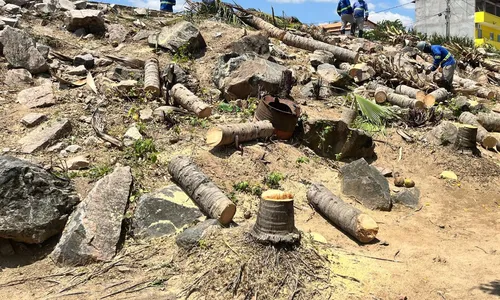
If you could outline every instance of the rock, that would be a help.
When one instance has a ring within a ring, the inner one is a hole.
[[[67,147],[66,146],[65,151],[72,153],[75,153],[79,151],[81,148],[81,146],[77,145],[71,145]]]
[[[102,261],[106,261],[112,259],[116,253],[121,234],[122,222],[128,201],[133,178],[131,172],[130,167],[118,167],[110,174],[99,180],[83,201],[78,205],[76,209],[70,217],[61,237],[58,243],[50,256],[56,263],[63,265],[82,265],[93,262]]]
[[[94,136],[89,136],[91,137],[86,138],[84,142],[84,145],[89,146],[94,146],[99,144],[102,143],[100,139]]]
[[[67,160],[66,161],[66,165],[69,170],[79,170],[88,168],[90,164],[89,160],[86,158],[87,157],[82,155],[80,156],[73,157]]]
[[[283,59],[294,59],[297,57],[294,55],[290,55],[288,54],[277,46],[271,43],[269,45],[270,50],[270,54],[275,57],[277,57]]]
[[[82,55],[79,55],[75,57],[73,62],[74,66],[78,66],[82,65],[85,66],[86,69],[89,69],[93,68],[95,63],[94,58],[91,54],[86,54]]]
[[[352,80],[347,76],[338,71],[336,67],[330,64],[322,64],[317,67],[317,71],[318,75],[322,78],[324,84],[328,84],[332,86],[340,87],[344,87]]]
[[[148,39],[148,38],[152,33],[153,35],[153,31],[147,30],[139,30],[141,31],[137,32],[132,39],[134,41],[139,41]]]
[[[280,83],[282,72],[287,69],[280,65],[258,57],[254,54],[249,53],[239,56],[236,54],[233,53],[224,55],[220,58],[213,75],[215,85],[222,90],[226,100],[245,99],[249,97],[256,97],[259,90],[264,90],[271,94],[278,94],[280,91]]]
[[[364,39],[355,39],[349,47],[352,51],[356,52],[373,53],[381,51],[383,51],[383,47],[381,44],[375,43],[372,42]]]
[[[87,34],[86,30],[84,28],[80,28],[76,30],[72,33],[76,36],[79,37],[85,37]]]
[[[374,151],[375,145],[371,137],[361,130],[355,129],[350,129],[344,122],[337,120],[317,120],[311,119],[304,122],[302,130],[299,136],[303,143],[317,154],[321,156],[333,159],[341,159],[352,158],[357,159],[362,157],[366,158],[370,158],[375,155]]]
[[[146,8],[134,8],[134,10],[133,10],[135,15],[138,16],[147,16],[148,13]]]
[[[133,25],[137,27],[142,28],[146,27],[146,23],[145,25],[141,20],[138,19],[134,21],[133,24]]]
[[[34,5],[34,9],[38,12],[42,14],[50,14],[54,13],[56,9],[57,9],[55,5],[48,3],[37,3]]]
[[[19,20],[18,18],[0,17],[0,21],[4,23],[7,26],[9,26],[13,28],[17,27]],[[1,40],[0,43],[1,45]]]
[[[176,244],[180,247],[186,250],[189,250],[195,247],[200,246],[200,242],[221,227],[220,223],[214,219],[210,219],[203,221],[192,227],[185,230],[176,237]]]
[[[124,135],[123,139],[126,146],[130,146],[134,144],[134,142],[143,138],[142,135],[138,129],[134,126],[130,127]]]
[[[48,70],[48,66],[45,59],[42,55],[36,48],[34,41],[31,38],[29,34],[21,30],[10,27],[6,27],[0,34],[0,44],[3,45],[3,53],[9,64],[16,68],[22,68],[26,69],[33,74],[44,72]]]
[[[442,121],[439,125],[435,127],[426,135],[427,141],[435,145],[441,145],[445,146],[454,144],[457,138],[458,133],[458,129],[453,123],[446,121]]]
[[[412,187],[414,188],[406,188],[401,190],[392,196],[392,202],[395,203],[401,204],[411,208],[416,209],[419,207],[420,192],[418,188]]]
[[[81,28],[85,29],[87,33],[101,34],[105,32],[105,27],[103,15],[101,11],[97,10],[86,9],[84,10],[73,10],[66,12],[65,21],[66,27],[68,31],[73,32]]]
[[[6,5],[6,2],[2,0],[0,0],[0,8],[1,8]]]
[[[108,38],[109,41],[114,42],[120,43],[124,42],[129,32],[125,27],[119,24],[111,24],[107,26],[107,31],[109,35]]]
[[[240,54],[251,52],[256,53],[260,55],[265,55],[265,54],[269,55],[270,51],[269,45],[270,41],[269,38],[261,34],[256,34],[252,35],[248,35],[230,44],[230,48],[231,48],[233,52]]]
[[[140,111],[140,119],[143,121],[148,122],[152,120],[153,120],[153,110],[151,108],[147,108]]]
[[[9,14],[13,14],[14,15],[20,13],[21,9],[21,7],[17,5],[13,4],[6,4],[2,9],[3,11]]]
[[[171,70],[170,67],[174,68],[173,69],[173,78],[174,84],[179,83],[183,85],[187,88],[194,93],[198,92],[199,88],[199,81],[194,77],[186,72],[182,67],[177,64],[176,65],[175,63],[167,65],[162,74],[162,77],[169,77],[168,73],[169,74]]]
[[[5,0],[5,2],[9,4],[13,4],[21,7],[27,4],[28,2],[28,0]]]
[[[356,74],[354,75],[354,79],[356,83],[359,83],[364,82],[370,80],[375,77],[376,73],[374,69],[370,66],[369,66],[365,63],[360,63],[362,64],[357,64],[353,66],[353,70],[354,68],[356,70]]]
[[[61,119],[61,120],[38,127],[32,131],[27,135],[18,141],[22,147],[21,152],[26,153],[31,153],[46,147],[51,143],[58,139],[63,137],[69,133],[72,129],[71,124],[68,119]]]
[[[36,46],[37,49],[44,58],[47,59],[50,51],[50,47],[46,45],[40,44],[37,43]]]
[[[53,93],[51,84],[44,84],[37,87],[26,89],[20,92],[17,97],[17,101],[21,104],[25,105],[26,107],[31,108],[45,107],[53,105],[56,103]]]
[[[123,80],[118,83],[112,85],[114,87],[119,90],[127,93],[131,91],[133,89],[138,86],[138,82],[135,80]]]
[[[58,0],[58,4],[57,5],[61,10],[62,11],[71,11],[76,9],[76,6],[72,1],[68,0]]]
[[[192,23],[185,21],[181,21],[171,26],[163,27],[157,38],[158,45],[172,52],[176,53],[181,51],[185,54],[190,53],[192,54],[197,53],[206,48],[206,43],[199,30]]]
[[[51,174],[42,168],[31,163],[17,158],[6,156],[0,156],[0,207],[0,237],[26,243],[41,243],[49,238],[62,232],[68,217],[79,200],[70,183]]]
[[[388,177],[392,177],[393,175],[393,174],[392,170],[391,170],[387,168],[378,166],[373,166],[383,175],[381,176]]]
[[[11,87],[17,87],[21,85],[30,84],[34,81],[33,80],[31,73],[25,69],[12,69],[7,71],[6,76],[4,82],[7,85]]]
[[[157,192],[143,195],[138,200],[133,220],[134,232],[135,236],[142,238],[165,236],[179,231],[185,226],[191,224],[203,216],[199,209],[185,193],[177,185],[171,185]]]
[[[158,44],[158,38],[159,32],[153,32],[148,38],[148,45],[151,47],[157,48]]]
[[[63,142],[59,142],[57,143],[52,146],[48,148],[47,147],[47,152],[55,152],[59,151],[64,147],[64,143]]]
[[[390,191],[388,182],[375,167],[371,166],[362,158],[342,167],[340,171],[341,173],[341,189],[344,194],[356,197],[363,205],[372,210],[376,209],[378,210],[389,211],[391,208],[391,202]]]
[[[0,238],[0,257],[2,257],[11,256],[15,254],[15,252],[9,240]]]
[[[311,81],[302,88],[301,88],[300,92],[303,97],[310,98],[315,98],[316,96],[314,92],[314,85],[318,83],[315,81]],[[321,85],[320,89],[319,98],[321,99],[325,99],[330,97],[333,96],[332,90],[328,87],[324,85]]]
[[[315,68],[316,68],[320,65],[325,64],[333,64],[335,59],[333,54],[330,52],[322,50],[317,50],[313,52],[315,53],[309,54],[309,60],[311,65]]]
[[[39,113],[30,113],[26,115],[21,119],[21,123],[27,127],[33,127],[40,124],[41,123],[46,120],[47,120],[47,116],[43,114]]]
[[[440,174],[440,178],[443,179],[452,180],[457,181],[458,179],[457,175],[454,172],[450,171],[444,171]]]
[[[113,61],[109,59],[103,58],[97,58],[99,59],[95,60],[95,65],[98,67],[105,67],[110,65],[113,64]]]
[[[76,9],[78,10],[82,10],[86,8],[87,8],[87,1],[80,0],[78,1],[73,1],[73,5],[74,4]]]
[[[70,69],[66,72],[69,76],[70,75],[82,76],[87,74],[87,70],[84,65],[80,65],[76,67],[74,67]]]
[[[118,81],[124,80],[128,80],[130,79],[139,81],[143,79],[143,70],[128,68],[120,65],[118,66],[117,66],[112,70],[110,75],[111,79]]]

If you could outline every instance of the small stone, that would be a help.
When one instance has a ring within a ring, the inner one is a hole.
[[[78,66],[68,70],[67,73],[69,75],[73,75],[82,76],[87,74],[87,70],[85,66],[84,65],[80,65]]]
[[[139,41],[148,39],[148,38],[153,32],[149,30],[141,30],[131,39],[134,41]]]
[[[26,136],[19,140],[22,147],[21,152],[28,154],[43,148],[50,144],[52,142],[67,135],[72,130],[71,123],[66,119],[62,119],[62,120],[51,123],[44,126],[40,126],[33,130]]]
[[[391,197],[393,202],[401,204],[414,209],[417,209],[419,205],[420,192],[418,188],[405,188],[397,193]]]
[[[76,9],[78,10],[85,9],[87,6],[87,1],[80,0],[78,1],[73,1],[73,3]]]
[[[34,9],[38,12],[42,14],[49,14],[54,13],[57,8],[56,7],[56,6],[50,3],[37,3],[34,5]]]
[[[311,232],[310,235],[311,233],[311,238],[315,241],[321,243],[327,244],[328,243],[325,237],[322,235],[316,232]]]
[[[27,127],[33,127],[40,124],[41,123],[46,120],[47,120],[47,116],[43,114],[39,113],[29,113],[29,114],[24,116],[21,120],[21,123]]]
[[[83,55],[79,55],[74,58],[74,63],[73,61],[74,66],[77,66],[84,65],[86,69],[90,69],[94,67],[94,57],[90,54],[85,54]]]
[[[124,135],[123,139],[126,146],[130,146],[134,144],[134,142],[143,138],[142,135],[138,129],[134,126],[131,126]]]
[[[134,10],[134,14],[137,16],[147,16],[148,13],[146,8],[135,8]]]
[[[64,149],[68,152],[74,153],[78,152],[81,148],[81,146],[77,145],[71,145],[65,148],[67,149]]]
[[[252,215],[251,211],[245,211],[244,213],[244,217],[245,219],[249,219],[253,216]]]
[[[120,65],[118,65],[110,72],[111,74],[109,75],[111,79],[118,81],[125,80],[134,80],[138,81],[142,80],[143,76],[143,70],[135,69],[128,68]]]
[[[76,36],[79,37],[85,37],[83,36],[87,35],[87,31],[83,28],[80,28],[76,30],[72,33]]]
[[[98,138],[94,136],[91,136],[86,139],[85,140],[83,143],[84,145],[89,146],[93,146],[97,145],[101,142]]]
[[[69,0],[58,0],[58,6],[61,10],[62,11],[68,11],[75,10],[76,8],[76,7],[73,2],[72,2]]]
[[[79,119],[79,121],[89,124],[91,124],[92,118],[91,116],[81,116]]]
[[[40,44],[36,44],[36,47],[37,49],[44,58],[47,59],[50,51],[50,47],[46,45]]]
[[[105,67],[110,65],[114,62],[112,60],[104,58],[99,58],[95,61],[95,65],[98,67]]]
[[[221,226],[217,220],[209,219],[185,230],[176,237],[176,244],[180,247],[186,250],[189,250],[195,247],[200,246],[200,242],[214,231],[218,230]]]
[[[5,78],[4,83],[8,85],[9,86],[15,87],[24,84],[29,84],[33,82],[33,79],[31,74],[28,70],[24,69],[10,69],[12,70],[8,70]]]
[[[85,9],[83,10],[75,10],[67,11],[65,17],[65,22],[67,30],[73,32],[78,29],[83,28],[89,33],[101,34],[106,30],[102,11],[98,10]]]
[[[56,143],[56,144],[52,146],[47,149],[48,152],[55,152],[59,151],[64,147],[64,143],[63,142],[60,142]]]
[[[20,13],[21,9],[21,7],[17,5],[13,4],[7,4],[1,9],[4,11],[9,14],[15,15],[16,14]]]
[[[121,91],[128,92],[132,90],[134,88],[138,86],[138,82],[135,80],[125,80],[121,81],[119,83],[113,84],[114,87]]]
[[[22,104],[29,108],[47,107],[55,104],[56,102],[52,89],[52,85],[46,84],[40,86],[27,89],[20,92],[17,97],[17,101]]]
[[[16,28],[18,24],[19,20],[18,18],[12,18],[4,17],[0,17],[0,22],[1,20],[4,24],[13,28]]]
[[[143,28],[147,26],[140,20],[138,19],[134,21],[133,24],[137,27]],[[145,39],[148,37],[144,38]]]
[[[59,155],[63,157],[67,157],[68,156],[68,152],[65,150],[61,150],[59,154]]]
[[[67,166],[69,170],[78,170],[85,169],[89,167],[90,163],[86,157],[84,156],[76,156],[78,157],[73,157],[67,160],[66,163]]]
[[[115,47],[120,43],[124,42],[129,32],[123,25],[119,24],[111,24],[107,26],[108,40],[112,42],[118,44]]]
[[[2,151],[2,153],[6,153],[10,152],[10,148],[3,148]]]
[[[140,119],[143,121],[148,122],[152,120],[153,118],[153,110],[151,108],[147,108],[140,111]]]

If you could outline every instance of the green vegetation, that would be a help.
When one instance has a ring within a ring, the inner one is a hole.
[[[384,125],[387,121],[396,118],[395,114],[390,108],[381,106],[367,99],[356,94],[354,94],[356,101],[356,103],[363,117],[369,122],[375,125],[380,126]]]
[[[260,185],[256,185],[252,186],[246,181],[241,181],[243,182],[239,182],[233,185],[234,190],[240,192],[251,194],[256,196],[260,196],[262,193],[262,188]]]
[[[92,179],[93,180],[97,180],[111,173],[112,169],[112,168],[106,165],[101,165],[103,166],[97,166],[93,167],[86,172],[86,176],[84,177],[88,177]]]
[[[128,156],[136,160],[140,160],[149,161],[156,164],[157,158],[158,153],[155,146],[153,139],[147,138],[149,139],[141,139],[134,142],[134,143],[128,152]]]
[[[222,112],[232,113],[235,112],[239,112],[241,111],[239,107],[233,104],[224,102],[222,102],[218,104],[217,109]]]
[[[285,178],[283,174],[279,172],[271,172],[271,173],[267,175],[265,179],[265,183],[271,188],[279,188],[280,186],[280,181],[284,179]]]
[[[172,59],[173,62],[178,63],[185,63],[194,59],[193,55],[192,55],[189,43],[188,43],[184,45],[183,45],[177,49]]]
[[[195,127],[208,128],[208,121],[205,119],[201,119],[197,117],[189,117],[188,120],[189,125]]]
[[[296,163],[301,164],[305,163],[309,163],[310,162],[309,158],[305,157],[299,157],[296,161]]]

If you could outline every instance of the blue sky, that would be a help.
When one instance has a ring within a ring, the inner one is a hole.
[[[339,20],[336,10],[338,0],[236,0],[236,3],[246,8],[255,8],[267,12],[271,12],[271,6],[274,7],[275,13],[281,15],[283,10],[287,16],[296,16],[304,23],[315,23],[313,24],[327,23]],[[407,4],[412,0],[364,0],[368,3],[370,12],[370,20],[377,22],[383,20],[394,20],[399,19],[407,26],[411,26],[414,21],[414,4]],[[143,7],[155,9],[159,9],[159,4],[160,0],[104,0],[104,2],[116,3],[121,4],[139,7]],[[181,10],[184,4],[184,0],[177,0],[177,4],[174,10]],[[352,5],[356,0],[351,0]],[[402,6],[399,5],[406,4]],[[396,8],[393,7],[400,6]]]

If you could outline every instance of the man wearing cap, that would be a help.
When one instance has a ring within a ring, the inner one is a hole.
[[[176,4],[176,0],[161,0],[160,5],[160,10],[163,11],[169,12],[173,12],[173,6],[177,5]]]
[[[432,55],[434,59],[433,65],[429,66],[426,71],[427,74],[434,71],[440,67],[442,68],[443,82],[444,80],[445,85],[444,87],[449,91],[451,91],[455,69],[456,69],[456,62],[452,54],[445,48],[440,45],[431,45],[425,41],[421,41],[417,43],[417,48],[421,51]]]

